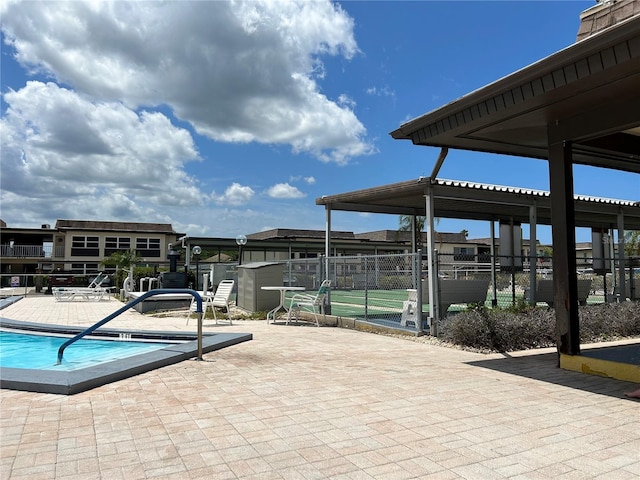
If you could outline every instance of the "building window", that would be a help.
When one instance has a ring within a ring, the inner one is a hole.
[[[83,256],[98,257],[100,256],[99,247],[99,237],[95,236],[73,236],[72,241],[71,256]]]
[[[153,257],[158,258],[161,256],[160,243],[160,238],[136,238],[136,252],[138,256],[145,257]]]
[[[98,263],[72,263],[71,266],[71,272],[75,274],[87,275],[88,274],[94,274],[98,272]]]
[[[454,247],[454,261],[475,261],[475,253],[474,248],[470,247]]]
[[[105,256],[109,256],[115,253],[119,252],[123,252],[127,251],[131,249],[131,241],[130,237],[105,237]]]

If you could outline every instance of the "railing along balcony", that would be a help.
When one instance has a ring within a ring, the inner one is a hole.
[[[13,246],[9,245],[0,245],[0,257],[5,258],[62,258],[64,255],[64,247],[50,247],[52,246],[45,247],[41,245],[18,245],[14,244]]]

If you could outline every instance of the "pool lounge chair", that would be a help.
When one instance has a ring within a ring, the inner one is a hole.
[[[101,271],[90,283],[88,287],[56,287],[52,289],[52,293],[57,301],[72,301],[78,298],[89,301],[101,301],[105,295],[108,297],[109,292],[107,288],[103,287],[102,284],[108,276],[103,276]]]
[[[16,288],[14,287],[4,287],[0,288],[0,297],[7,297],[14,296],[16,293]]]
[[[231,326],[232,324],[232,320],[229,306],[230,302],[230,298],[235,284],[234,280],[222,280],[216,290],[214,295],[208,294],[202,297],[202,301],[203,319],[209,307],[212,310],[216,324],[220,321],[228,321]],[[197,302],[194,297],[191,301],[189,309],[187,313],[187,326],[191,317],[191,314],[196,313],[197,307]],[[227,314],[228,319],[222,319],[218,320],[216,312],[216,308],[225,309]]]

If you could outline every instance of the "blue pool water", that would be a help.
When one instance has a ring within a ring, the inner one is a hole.
[[[72,344],[65,349],[62,363],[56,366],[58,349],[69,337],[17,333],[0,330],[0,366],[10,368],[48,370],[69,371],[98,365],[107,362],[157,350],[168,347],[171,343],[133,341],[81,339]]]

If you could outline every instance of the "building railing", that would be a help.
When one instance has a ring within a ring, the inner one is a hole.
[[[58,247],[38,245],[0,245],[0,258],[7,258],[64,258],[64,247]]]
[[[5,257],[23,258],[27,257],[32,258],[46,258],[47,253],[43,247],[44,246],[24,245],[2,245],[0,248],[0,256]],[[50,251],[49,254],[50,257]]]

